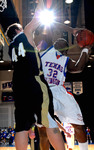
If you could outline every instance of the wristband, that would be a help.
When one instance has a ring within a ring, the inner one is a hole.
[[[31,128],[32,132],[33,131],[35,130],[35,126],[34,124]]]
[[[85,47],[82,51],[82,54],[84,52],[88,54],[88,51],[90,51],[86,48]]]

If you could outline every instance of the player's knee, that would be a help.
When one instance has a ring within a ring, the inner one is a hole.
[[[46,128],[44,127],[40,128],[38,128],[40,138],[41,136],[41,138],[44,137],[42,138],[47,138]]]

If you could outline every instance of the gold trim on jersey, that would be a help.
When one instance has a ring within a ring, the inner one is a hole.
[[[48,115],[49,105],[49,97],[48,90],[46,84],[45,84],[41,81],[40,76],[35,76],[35,78],[40,85],[41,87],[41,89],[43,93],[43,99],[42,108],[41,115],[42,123],[45,127],[49,127]],[[35,48],[35,52],[37,60],[38,67],[40,71],[39,75],[42,75],[43,73],[44,72],[40,70],[40,64],[41,66],[40,62],[40,58],[39,58],[37,50]]]

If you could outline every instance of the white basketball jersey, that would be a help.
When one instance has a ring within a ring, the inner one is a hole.
[[[51,47],[47,50],[40,53],[41,59],[42,61],[42,65],[45,78],[47,81],[49,85],[49,86],[58,85],[63,85],[63,84],[65,81],[67,69],[67,64],[69,59],[70,58],[63,55],[57,50],[52,46],[53,47]]]

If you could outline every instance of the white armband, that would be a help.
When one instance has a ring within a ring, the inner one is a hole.
[[[86,48],[84,48],[81,53],[85,52],[85,53],[89,54],[88,53],[89,50]]]

